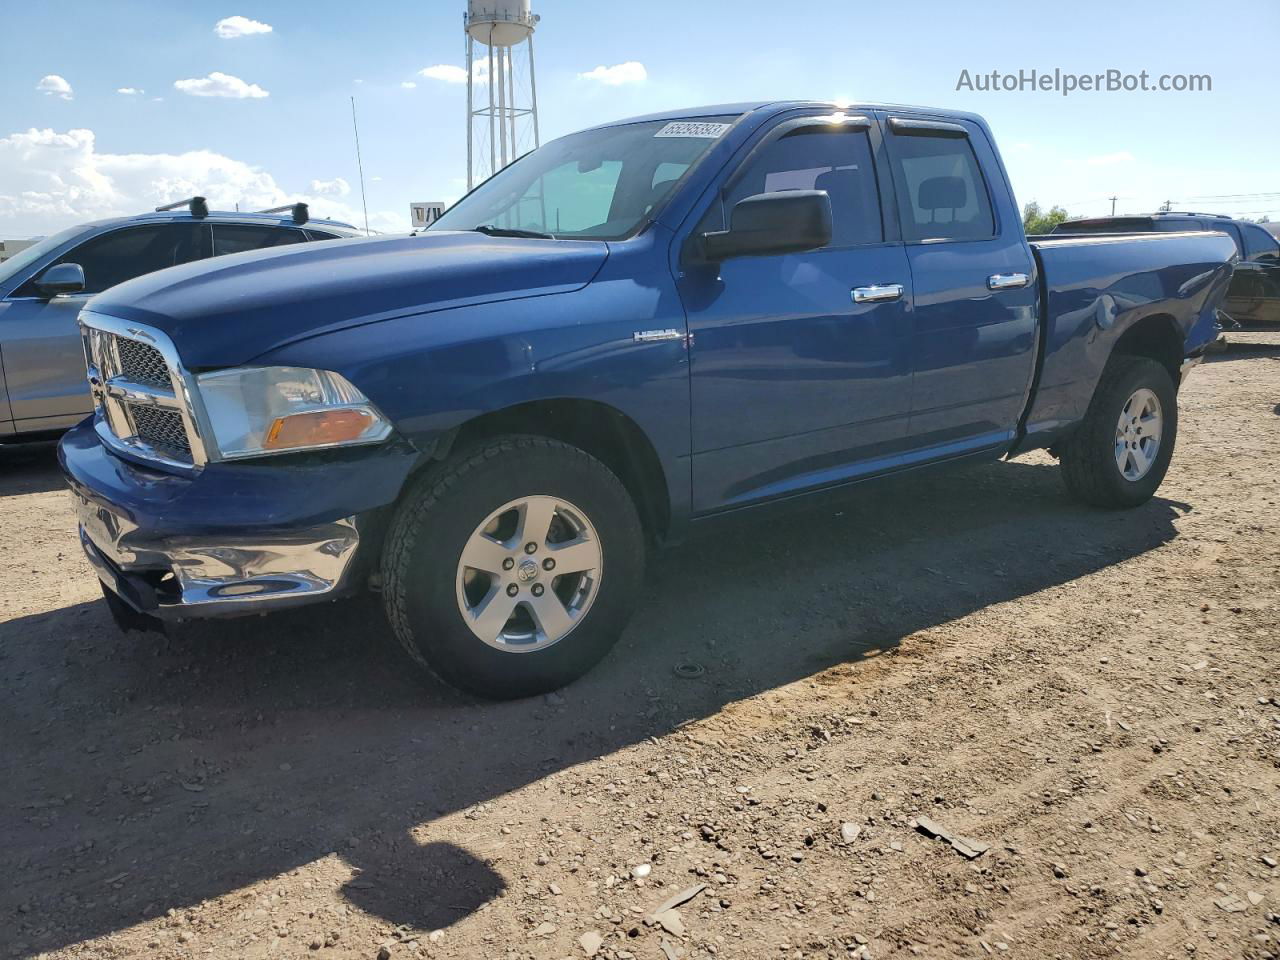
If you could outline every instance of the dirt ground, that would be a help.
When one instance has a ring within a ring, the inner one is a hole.
[[[1280,952],[1280,332],[1244,332],[1188,381],[1174,465],[1157,499],[1135,512],[1104,513],[1069,503],[1048,455],[900,480],[814,508],[718,529],[655,560],[643,608],[616,651],[587,679],[552,697],[494,706],[420,683],[382,636],[378,607],[364,604],[158,635],[116,633],[79,551],[51,447],[0,450],[0,505],[7,535],[0,578],[0,956],[98,957],[535,958],[708,958],[1083,957],[1268,958]],[[918,818],[990,847],[975,858],[912,827]],[[654,920],[656,907],[693,887],[695,896]]]

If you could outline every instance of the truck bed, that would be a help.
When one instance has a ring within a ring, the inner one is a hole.
[[[1169,358],[1175,375],[1183,357],[1196,355],[1217,337],[1216,306],[1229,281],[1236,254],[1234,242],[1225,234],[1204,232],[1128,234],[1046,235],[1028,237],[1038,267],[1040,288],[1040,332],[1038,368],[1031,404],[1025,415],[1021,449],[1046,445],[1059,431],[1082,418],[1103,369],[1121,333],[1149,317],[1171,325],[1182,345],[1181,356]]]

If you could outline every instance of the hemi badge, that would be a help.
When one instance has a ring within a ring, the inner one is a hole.
[[[633,341],[637,343],[648,343],[664,341],[677,340],[682,338],[682,334],[676,329],[670,329],[639,331],[633,333]]]

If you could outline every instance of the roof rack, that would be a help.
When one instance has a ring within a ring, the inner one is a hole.
[[[154,208],[156,212],[164,212],[187,206],[193,217],[203,219],[209,215],[209,208],[205,197],[196,196]]]
[[[1229,215],[1221,214],[1192,211],[1181,211],[1169,210],[1167,211],[1158,211],[1154,216],[1164,215],[1187,216],[1201,216],[1212,217],[1220,219],[1232,219]]]
[[[309,219],[309,208],[307,203],[301,202],[284,205],[260,211],[259,212],[265,214],[272,214],[290,211],[294,223],[300,225],[307,223]]]

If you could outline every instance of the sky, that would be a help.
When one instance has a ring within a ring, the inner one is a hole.
[[[1115,212],[1148,212],[1170,199],[1172,207],[1280,220],[1280,131],[1275,104],[1280,5],[1272,0],[1214,11],[1203,3],[1077,0],[1069,4],[846,1],[812,7],[762,0],[647,0],[629,6],[597,0],[534,0],[537,84],[543,141],[595,123],[661,110],[732,101],[799,99],[923,104],[976,111],[989,119],[1020,203],[1060,204],[1075,216]],[[202,193],[217,208],[255,209],[305,198],[314,214],[363,223],[350,97],[356,100],[370,226],[383,231],[407,230],[409,202],[457,199],[466,185],[464,0],[342,0],[167,0],[15,0],[4,8],[6,47],[0,72],[0,238],[41,235],[87,219],[140,212],[166,201]],[[1209,75],[1212,89],[1196,91],[982,91],[979,75],[1031,71],[1085,74]]]

